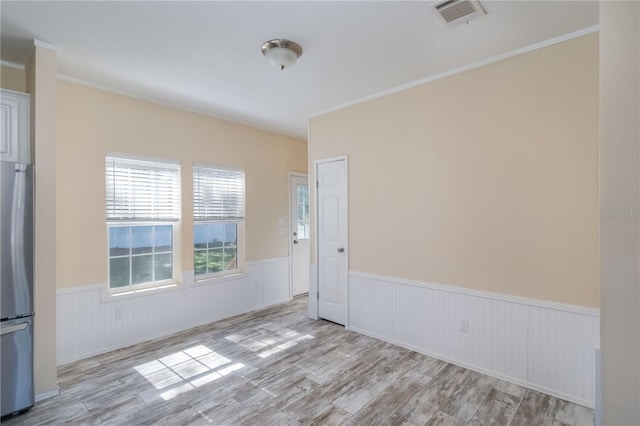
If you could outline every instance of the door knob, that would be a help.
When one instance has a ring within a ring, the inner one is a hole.
[[[298,244],[298,240],[293,240],[293,244]]]
[[[343,253],[345,251],[343,247],[341,247],[337,249],[338,254],[339,253]]]

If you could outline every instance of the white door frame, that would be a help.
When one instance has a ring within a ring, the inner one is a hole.
[[[345,293],[346,312],[345,321],[345,329],[349,329],[349,253],[349,229],[348,225],[349,221],[348,196],[348,155],[344,155],[333,157],[325,158],[314,161],[314,183],[313,187],[314,195],[314,205],[313,209],[314,213],[314,255],[313,276],[309,284],[309,313],[312,318],[319,319],[319,246],[318,193],[318,168],[320,164],[344,160],[345,167],[346,203],[345,209],[346,211],[346,236],[344,244],[344,248],[346,252],[345,263],[346,275],[347,279]]]
[[[289,237],[289,247],[288,251],[289,261],[289,299],[293,299],[293,240],[293,236],[291,232],[291,227],[293,222],[298,219],[293,217],[292,212],[293,208],[291,199],[292,183],[292,177],[296,177],[305,178],[309,181],[309,177],[307,173],[288,171],[288,177],[289,219],[289,225],[287,230]],[[311,260],[309,258],[309,263]]]

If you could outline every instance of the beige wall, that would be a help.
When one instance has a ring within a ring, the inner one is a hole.
[[[591,34],[310,119],[309,164],[318,159],[345,154],[349,156],[349,270],[593,307],[599,307],[598,226],[598,35]]]
[[[21,92],[26,92],[26,74],[24,70],[20,70],[15,68],[9,67],[2,65],[0,68],[0,88]]]
[[[601,234],[601,357],[603,425],[640,425],[640,272],[639,268],[640,250],[640,151],[640,2],[600,2],[600,35],[601,39],[600,68],[600,98]]]
[[[193,270],[192,240],[193,236],[191,173],[194,162],[245,169],[246,175],[246,260],[253,261],[288,256],[288,234],[280,235],[278,227],[278,218],[288,219],[288,171],[307,171],[307,145],[304,141],[95,89],[59,80],[58,87],[58,233],[58,288],[107,282],[107,241],[105,211],[104,157],[107,152],[180,161],[182,174],[182,200],[181,241],[176,241],[179,263],[176,270]]]
[[[34,164],[35,206],[34,219],[35,223],[34,260],[34,305],[35,310],[34,331],[34,362],[35,390],[36,396],[55,392],[57,388],[56,339],[56,238],[57,234],[56,223],[56,120],[57,60],[55,51],[36,46],[26,68],[26,89],[31,95],[31,160]]]

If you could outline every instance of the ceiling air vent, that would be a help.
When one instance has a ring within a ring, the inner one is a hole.
[[[447,1],[438,2],[431,6],[432,10],[447,27],[451,27],[457,25],[468,22],[473,19],[486,14],[480,5],[477,0],[445,0]]]

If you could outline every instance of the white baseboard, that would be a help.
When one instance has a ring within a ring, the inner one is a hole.
[[[595,348],[595,379],[596,387],[595,398],[594,421],[594,426],[602,426],[602,405],[601,382],[601,356],[600,347]]]
[[[171,290],[143,293],[139,296],[106,301],[103,296],[105,285],[91,285],[60,289],[57,293],[57,364],[61,365],[181,331],[290,300],[289,289],[289,258],[279,258],[249,263],[246,274],[212,282],[178,286]]]
[[[458,365],[592,408],[595,402],[594,348],[599,344],[599,311],[595,309],[463,289],[455,287],[416,282],[355,272],[349,272],[349,329]],[[462,321],[468,322],[468,332],[461,331]]]
[[[37,394],[35,396],[35,402],[39,402],[59,395],[60,393],[59,389],[57,386],[55,389]]]

